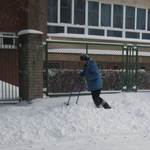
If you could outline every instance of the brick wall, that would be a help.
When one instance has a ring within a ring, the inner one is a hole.
[[[0,3],[0,9],[2,14],[6,14],[4,15],[0,15],[0,32],[12,32],[17,34],[19,31],[27,28],[27,19],[28,13],[27,15],[28,11],[27,12],[28,4],[28,0],[23,0],[19,2],[18,0],[10,1],[12,0],[1,0]]]
[[[1,0],[0,3],[0,9],[2,14],[6,14],[4,15],[0,15],[0,32],[12,32],[17,34],[20,31],[26,29],[32,29],[39,30],[43,32],[43,36],[42,37],[44,42],[47,37],[47,0],[6,0]]]

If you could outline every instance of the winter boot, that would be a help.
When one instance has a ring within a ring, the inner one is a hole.
[[[109,104],[105,101],[103,100],[102,102],[102,106],[106,109],[111,109],[111,105],[110,107]]]
[[[97,98],[99,99],[94,99],[95,106],[98,108],[102,107],[101,106],[101,104],[103,100],[102,98]]]

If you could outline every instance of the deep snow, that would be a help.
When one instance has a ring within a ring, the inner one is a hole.
[[[69,99],[66,97],[48,98],[44,96],[43,99],[36,99],[32,101],[32,104],[27,104],[25,100],[17,104],[0,104],[0,149],[3,150],[149,150],[150,148],[150,98],[150,92],[139,92],[135,93],[128,93],[106,94],[102,94],[101,97],[105,99],[113,108],[110,110],[106,110],[102,108],[96,109],[92,101],[91,96],[80,96],[79,100],[78,105],[75,104],[76,96],[72,97],[70,105],[67,107],[64,103]]]

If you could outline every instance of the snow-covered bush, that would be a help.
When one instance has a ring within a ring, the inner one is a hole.
[[[79,70],[75,70],[59,69],[53,69],[49,71],[51,73],[48,76],[48,88],[50,93],[67,93],[71,91],[75,92],[79,91],[81,85],[82,83],[82,91],[86,91],[87,87],[85,79],[80,77],[79,74]]]
[[[103,83],[103,90],[121,90],[121,77],[122,71],[120,70],[110,70],[112,69],[108,70],[109,69],[105,70],[102,70],[100,71]]]
[[[48,89],[50,93],[68,93],[72,90],[73,86],[74,85],[75,85],[73,91],[74,92],[75,92],[79,91],[81,83],[82,83],[83,87],[82,86],[82,91],[88,91],[87,84],[85,78],[81,78],[78,73],[82,70],[76,70],[58,69],[52,69],[48,71]],[[108,69],[104,70],[100,70],[101,78],[102,76],[103,86],[103,90],[121,90],[122,88],[122,81],[125,83],[126,78],[125,77],[126,72],[125,71],[123,72],[124,76],[124,78],[122,78],[122,70],[115,70]],[[146,89],[150,89],[150,72],[148,71],[138,70],[138,82],[137,89],[141,90]],[[46,79],[44,74],[44,85],[42,86],[46,87]],[[74,84],[74,82],[75,78],[76,80]]]
[[[138,89],[142,90],[149,89],[150,89],[150,71],[138,70]]]

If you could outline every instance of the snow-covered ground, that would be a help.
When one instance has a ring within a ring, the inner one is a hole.
[[[63,97],[51,98],[43,97],[43,99],[36,99],[32,101],[32,104],[27,104],[25,100],[17,104],[0,104],[0,149],[3,150],[150,150],[150,92],[140,92],[135,93],[127,93],[105,94],[100,95],[112,106],[112,110],[106,110],[102,108],[96,109],[92,101],[91,96],[80,96],[79,101],[77,106],[75,103],[77,97],[72,97],[70,105],[68,107],[64,104],[68,99],[68,97]]]

